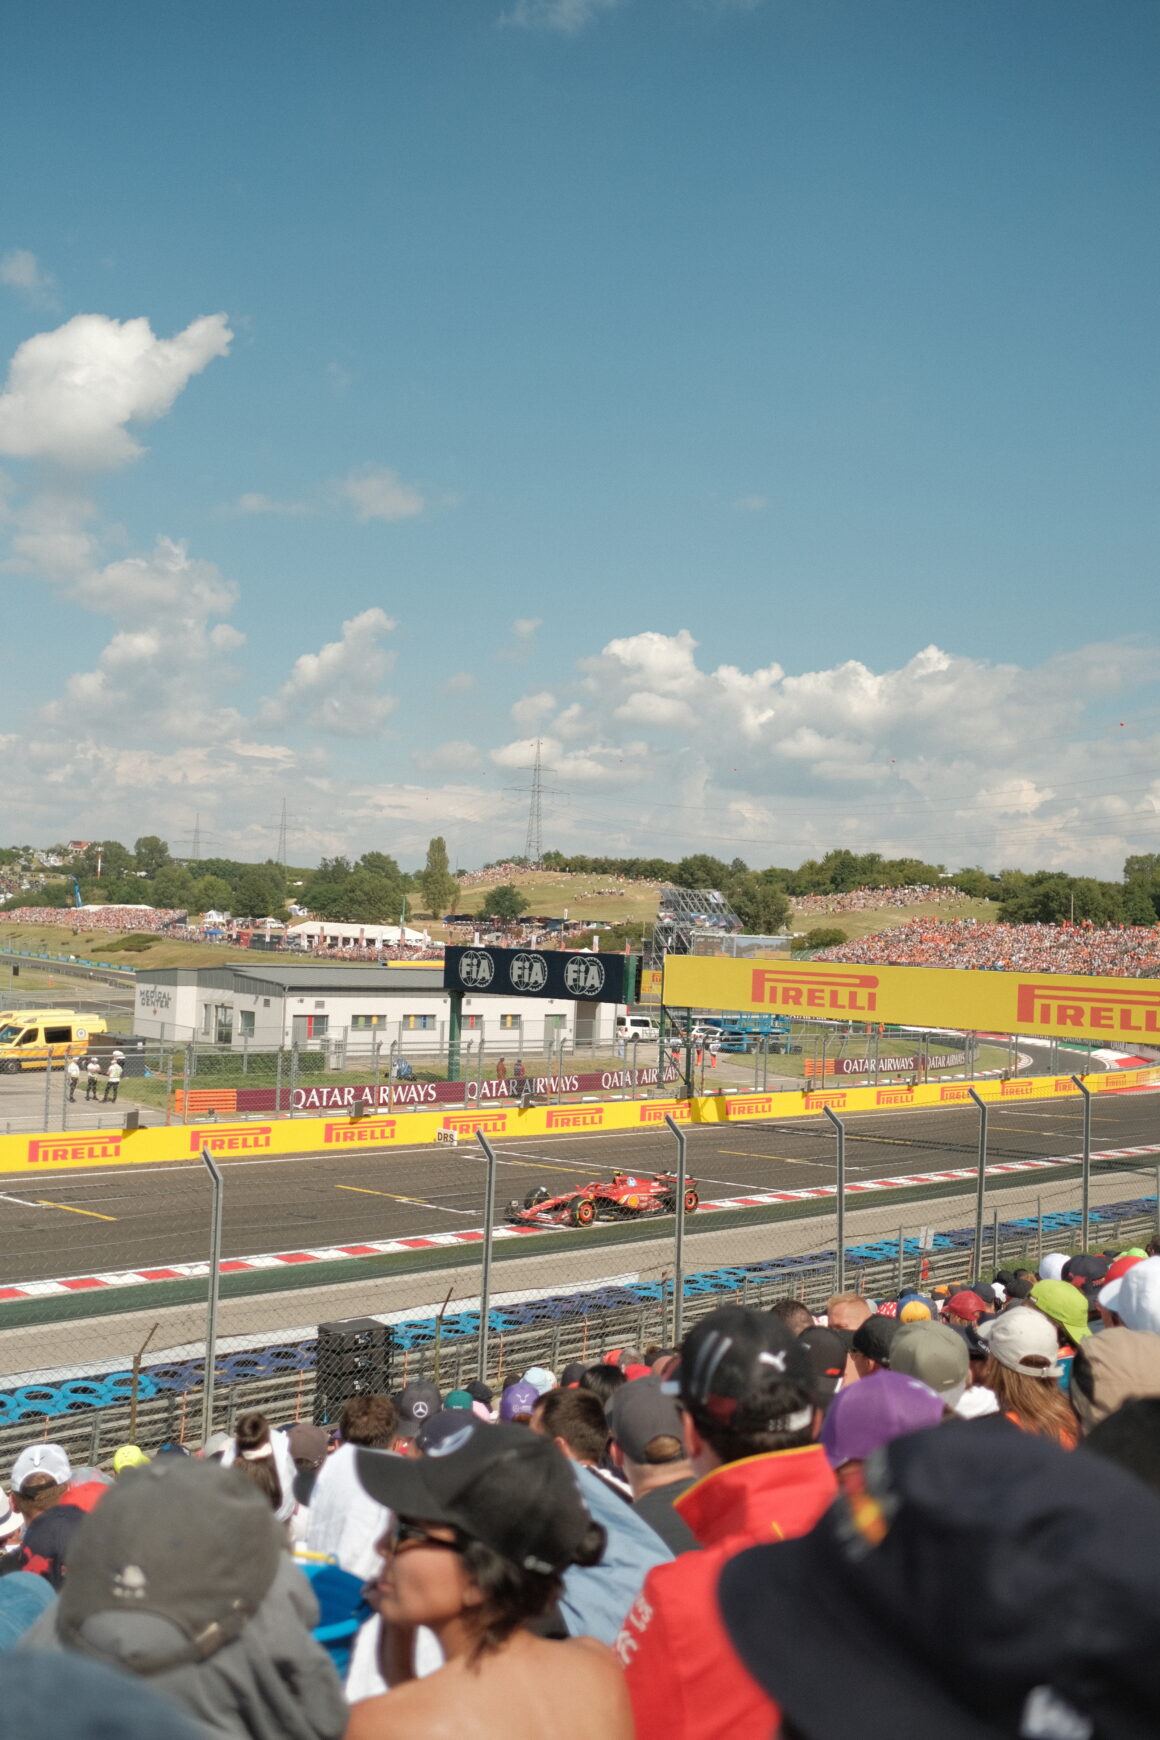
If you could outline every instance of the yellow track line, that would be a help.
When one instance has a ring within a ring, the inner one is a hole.
[[[469,1214],[473,1211],[451,1209],[430,1201],[368,1188],[337,1184],[335,1188],[363,1194],[370,1194],[405,1203],[421,1206],[455,1214]]]
[[[45,1206],[67,1212],[71,1212],[106,1221],[116,1221],[119,1217],[99,1213],[75,1206],[46,1201],[41,1199],[34,1199],[37,1206]]]

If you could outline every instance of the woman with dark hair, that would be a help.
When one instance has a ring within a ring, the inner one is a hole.
[[[518,1426],[487,1424],[465,1414],[463,1427],[441,1442],[437,1452],[414,1461],[371,1450],[358,1451],[358,1475],[370,1496],[393,1512],[394,1520],[378,1546],[383,1563],[376,1600],[385,1625],[383,1673],[393,1690],[354,1705],[346,1740],[386,1740],[389,1735],[466,1732],[508,1740],[518,1710],[520,1733],[551,1735],[554,1740],[632,1740],[632,1718],[621,1672],[609,1650],[589,1639],[548,1640],[529,1628],[549,1613],[561,1593],[563,1572],[571,1565],[598,1564],[607,1536],[586,1512],[568,1463],[550,1441]],[[415,1630],[427,1625],[443,1649],[444,1666],[421,1679],[414,1676],[412,1650]]]
[[[282,1483],[279,1475],[269,1422],[262,1413],[254,1411],[241,1415],[236,1424],[234,1446],[235,1452],[232,1464],[238,1473],[256,1487],[264,1496],[276,1514],[282,1509],[284,1495]]]

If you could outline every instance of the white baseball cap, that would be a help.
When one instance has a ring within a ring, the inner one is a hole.
[[[1097,1295],[1098,1304],[1118,1315],[1124,1327],[1136,1331],[1160,1333],[1160,1258],[1154,1257],[1136,1263],[1114,1281],[1104,1285]]]
[[[14,1492],[21,1493],[27,1480],[34,1475],[49,1475],[54,1483],[66,1484],[70,1481],[72,1473],[69,1457],[61,1445],[51,1443],[38,1443],[23,1449],[12,1466],[11,1487]]]
[[[1058,1361],[1058,1340],[1054,1322],[1039,1311],[1022,1307],[1014,1307],[995,1318],[975,1325],[978,1335],[999,1364],[1024,1376],[1055,1380],[1062,1374]]]
[[[19,1512],[4,1499],[0,1497],[0,1528],[0,1539],[5,1539],[20,1529],[23,1523],[23,1518]]]

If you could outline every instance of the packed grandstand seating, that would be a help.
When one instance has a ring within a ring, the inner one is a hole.
[[[124,1443],[98,1467],[79,1465],[39,1430],[8,1452],[0,1532],[0,1734],[18,1739],[331,1740],[468,1732],[482,1740],[534,1732],[558,1740],[873,1740],[943,1735],[1050,1740],[1144,1740],[1160,1713],[1160,1256],[1150,1247],[1066,1257],[879,1299],[838,1293],[819,1316],[788,1295],[765,1312],[728,1304],[697,1320],[678,1348],[617,1346],[562,1367],[514,1368],[502,1389],[475,1378],[448,1392],[422,1376],[387,1395],[335,1376],[334,1406],[284,1427],[246,1410],[201,1445],[182,1419],[166,1442]]]
[[[184,909],[163,909],[140,906],[120,906],[111,905],[80,908],[24,907],[0,913],[0,921],[12,924],[67,927],[76,932],[99,930],[113,932],[139,931],[143,932],[178,931],[185,935],[187,914]]]
[[[842,893],[794,896],[791,903],[795,918],[810,915],[863,911],[868,909],[899,908],[929,903],[958,904],[967,898],[960,889],[946,886],[909,885],[900,887],[866,887]]]
[[[1145,976],[1160,970],[1160,926],[1099,928],[1088,925],[999,925],[971,919],[938,920],[923,916],[852,942],[821,950],[816,958],[860,964],[907,965],[995,970]]]

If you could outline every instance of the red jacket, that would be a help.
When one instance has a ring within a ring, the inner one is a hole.
[[[717,1608],[716,1587],[724,1562],[748,1546],[805,1535],[837,1496],[836,1481],[820,1444],[747,1458],[717,1467],[676,1500],[674,1505],[704,1548],[652,1569],[617,1639],[616,1649],[626,1673],[638,1740],[713,1740],[725,1734],[732,1740],[768,1740],[778,1727],[777,1709],[749,1675],[733,1649]]]

